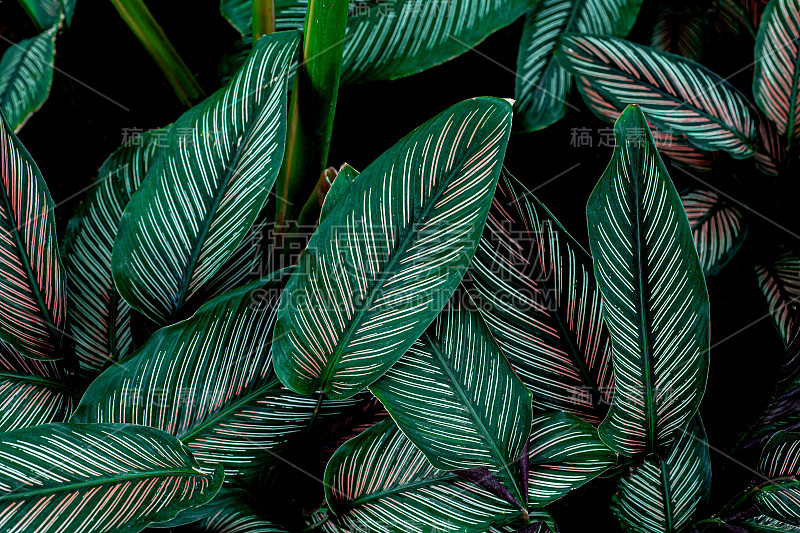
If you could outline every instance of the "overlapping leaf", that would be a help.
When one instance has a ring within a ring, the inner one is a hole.
[[[701,5],[694,5],[682,6],[677,9],[667,6],[660,12],[652,31],[650,44],[654,49],[683,56],[694,61],[699,61],[703,51],[702,42],[706,16]]]
[[[330,461],[325,476],[327,500],[338,524],[349,529],[360,528],[376,532],[404,531],[409,532],[436,531],[485,532],[493,525],[499,526],[514,522],[519,516],[519,511],[512,505],[452,473],[434,468],[420,451],[397,428],[390,419],[371,428],[342,446]],[[535,417],[533,421],[529,456],[530,466],[528,481],[529,500],[531,509],[540,508],[593,478],[615,462],[615,456],[600,442],[591,426],[570,415],[559,413]]]
[[[760,468],[761,473],[772,481],[761,486],[754,495],[754,502],[760,511],[773,518],[794,523],[800,523],[800,481],[796,480],[800,472],[800,433],[782,431],[777,433],[767,442],[761,455]]]
[[[22,127],[31,114],[40,108],[48,96],[53,76],[53,64],[55,52],[55,43],[56,27],[51,27],[35,37],[11,44],[0,61],[0,108],[11,129],[18,130]]]
[[[758,143],[758,151],[753,155],[758,168],[763,172],[769,175],[777,176],[786,160],[786,145],[779,133],[776,125],[759,112],[758,117],[758,126],[759,130]]]
[[[756,102],[766,116],[776,124],[780,134],[784,136],[788,147],[796,136],[800,136],[800,99],[797,92],[800,87],[800,11],[800,3],[796,0],[774,0],[769,3],[763,15],[758,31],[754,55],[753,93]]]
[[[185,508],[204,504],[212,498],[222,483],[223,472],[220,468],[210,474],[202,472],[186,447],[172,436],[151,428],[114,424],[87,425],[73,424],[48,424],[0,434],[0,529],[7,531],[49,533],[68,531],[75,533],[106,531],[132,533],[140,531],[150,522],[168,520]]]
[[[158,323],[165,323],[188,301],[195,297],[202,299],[204,292],[243,240],[263,207],[281,164],[286,126],[286,75],[299,39],[296,32],[270,34],[257,43],[247,61],[228,86],[189,111],[173,124],[167,137],[167,146],[148,172],[145,181],[126,207],[114,246],[112,261],[114,280],[121,295],[131,306]]]
[[[743,530],[749,533],[800,533],[800,525],[790,524],[765,515],[759,515],[755,517],[745,519],[735,522],[735,526],[741,526],[742,529],[732,529],[737,533]]]
[[[649,120],[665,131],[683,135],[695,147],[705,150],[725,150],[737,159],[753,156],[755,149],[753,143],[757,133],[754,121],[746,98],[719,76],[690,60],[616,38],[587,35],[570,34],[562,36],[556,56],[560,64],[570,72],[586,79],[589,86],[618,109],[630,104],[639,104]]]
[[[262,516],[254,507],[244,491],[223,488],[211,502],[198,509],[202,515],[199,520],[192,521],[190,525],[181,529],[180,531],[202,533],[288,533],[287,530]],[[192,510],[182,513],[186,519],[193,517]],[[158,527],[167,527],[164,523]]]
[[[619,490],[612,500],[612,511],[626,530],[632,533],[677,533],[688,530],[698,517],[698,510],[707,500],[711,486],[711,465],[706,434],[699,417],[695,418],[674,443],[665,459],[647,459],[619,482]]]
[[[604,418],[613,390],[610,342],[607,330],[600,314],[600,294],[596,289],[591,258],[539,201],[511,177],[504,175],[500,179],[477,251],[462,284],[477,305],[501,350],[533,395],[533,406],[545,410],[561,410],[575,414],[596,425]]]
[[[796,316],[800,315],[800,251],[783,247],[772,260],[755,265],[755,270],[759,286],[767,301],[769,312],[786,345],[790,342]]]
[[[274,0],[275,26],[276,31],[295,30],[302,30],[309,0]],[[252,0],[220,0],[220,12],[243,37],[251,38],[252,32],[253,11]]]
[[[696,411],[704,391],[708,373],[709,325],[708,294],[689,225],[679,197],[656,150],[644,116],[637,106],[629,106],[615,124],[616,145],[612,160],[592,193],[587,206],[590,243],[597,282],[603,297],[602,311],[612,339],[615,388],[612,406],[600,429],[600,435],[611,448],[625,455],[652,452],[678,437]]]
[[[0,337],[25,356],[37,359],[50,359],[62,356],[59,348],[61,333],[65,321],[64,278],[56,238],[52,201],[43,178],[34,161],[3,118],[0,130],[0,176],[2,180],[0,194]]]
[[[305,395],[321,390],[332,399],[348,398],[370,384],[394,364],[435,318],[457,286],[477,246],[500,171],[510,130],[511,107],[507,101],[493,98],[479,98],[457,104],[412,132],[365,169],[349,189],[345,198],[327,215],[311,238],[283,295],[275,331],[275,365],[278,376],[288,388]]]
[[[712,276],[718,273],[738,251],[742,244],[747,233],[746,216],[746,211],[732,205],[714,191],[694,189],[681,195],[681,201],[686,212],[689,222],[702,269],[706,276]]]
[[[553,55],[562,33],[572,31],[583,33],[624,37],[629,31],[639,11],[641,0],[541,0],[526,16],[517,61],[517,77],[515,95],[517,121],[514,126],[522,131],[535,131],[548,126],[560,119],[566,113],[568,96],[572,78],[555,60]]]
[[[75,0],[19,0],[20,3],[39,28],[43,29],[50,27],[56,23],[65,7],[66,3],[73,3]]]
[[[498,347],[480,315],[459,302],[457,293],[427,330],[386,374],[369,387],[385,406],[401,430],[425,455],[434,467],[444,470],[465,470],[487,466],[515,494],[521,494],[512,468],[519,459],[528,440],[531,427],[531,395],[516,375]]]

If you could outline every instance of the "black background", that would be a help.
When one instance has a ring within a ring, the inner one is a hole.
[[[79,0],[72,26],[60,32],[57,43],[56,73],[50,98],[21,131],[20,138],[40,166],[57,206],[55,213],[60,236],[103,160],[121,143],[126,130],[155,128],[174,121],[183,110],[163,76],[107,0]],[[794,167],[777,180],[758,173],[750,161],[723,160],[714,170],[699,177],[774,222],[752,213],[749,239],[737,257],[721,274],[709,281],[712,344],[710,380],[701,410],[709,436],[714,475],[710,512],[717,509],[755,476],[750,470],[726,456],[738,435],[767,403],[783,348],[754,279],[751,262],[772,250],[778,242],[797,247],[797,239],[777,225],[800,234],[796,204],[799,178]],[[341,88],[329,163],[337,167],[345,161],[360,170],[406,133],[452,104],[471,97],[485,95],[513,98],[517,50],[521,28],[520,20],[462,56],[432,70],[401,80]],[[599,147],[598,129],[610,126],[595,119],[574,90],[569,102],[575,107],[561,122],[539,133],[512,136],[505,161],[511,172],[528,185],[580,242],[586,243],[585,202],[610,157],[611,147]],[[208,95],[220,86],[218,66],[224,54],[234,51],[238,35],[219,14],[217,1],[174,0],[149,3],[152,11]],[[607,508],[615,485],[612,480],[598,480],[551,507],[562,532],[619,530]],[[751,96],[753,39],[746,33],[734,38],[709,29],[704,35],[704,64]],[[14,0],[0,0],[0,35],[15,42],[36,34],[36,29]],[[629,39],[646,44],[660,7],[657,2],[646,0]],[[694,178],[665,162],[679,190],[700,185]],[[573,128],[590,128],[594,147],[571,147]],[[757,465],[754,457],[746,455],[735,458],[751,467]],[[708,2],[710,20],[715,5]]]

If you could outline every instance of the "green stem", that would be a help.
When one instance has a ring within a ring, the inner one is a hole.
[[[182,104],[189,105],[204,94],[200,86],[142,0],[110,0],[122,18],[140,41],[169,81]]]
[[[273,0],[252,0],[253,14],[252,30],[253,34],[253,43],[255,44],[261,36],[275,32],[275,9]]]
[[[277,193],[276,232],[284,232],[288,218],[297,214],[326,166],[334,120],[344,46],[346,21],[349,5],[348,0],[310,0],[305,22],[302,59],[296,74],[288,113],[287,142],[282,166],[277,181]]]

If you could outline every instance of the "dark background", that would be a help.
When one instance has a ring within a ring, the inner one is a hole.
[[[109,3],[101,0],[79,0],[71,27],[62,31],[57,39],[56,72],[50,98],[22,129],[19,136],[41,169],[57,206],[55,213],[60,236],[103,160],[121,143],[126,131],[160,127],[175,120],[184,111],[160,71]],[[753,277],[752,261],[767,254],[779,243],[797,246],[795,238],[754,213],[750,215],[750,234],[743,249],[722,273],[709,281],[712,323],[711,375],[701,411],[708,432],[714,473],[713,492],[709,510],[715,510],[755,477],[752,471],[726,456],[737,436],[767,403],[784,349]],[[329,164],[337,167],[345,161],[360,170],[406,133],[452,104],[471,97],[485,95],[513,98],[517,49],[522,26],[520,21],[490,37],[473,51],[432,70],[401,80],[341,88]],[[574,90],[569,102],[580,110],[571,110],[561,122],[541,132],[511,136],[506,163],[511,172],[528,185],[580,242],[586,244],[585,202],[611,155],[611,147],[600,147],[597,129],[610,127],[595,118]],[[208,95],[220,86],[219,63],[225,54],[235,51],[238,34],[219,14],[217,1],[171,0],[167,2],[149,2],[150,8]],[[791,169],[778,180],[758,173],[750,161],[722,160],[714,170],[699,177],[793,232],[800,233],[796,203],[799,179]],[[562,532],[619,530],[607,508],[615,485],[612,480],[598,480],[551,507]],[[751,95],[753,40],[745,33],[736,37],[710,30],[704,33],[704,64],[730,81],[746,94]],[[36,29],[14,0],[0,0],[0,35],[15,42],[36,35]],[[646,44],[661,6],[652,0],[646,0],[629,39]],[[594,147],[570,146],[574,128],[591,128]],[[700,185],[695,179],[665,162],[679,190]],[[735,459],[755,467],[755,457],[746,454]],[[709,21],[714,17],[714,4],[708,1]]]

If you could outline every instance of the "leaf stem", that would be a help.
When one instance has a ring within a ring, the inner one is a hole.
[[[252,0],[253,11],[252,30],[254,44],[262,35],[270,34],[275,32],[275,11],[274,0]]]
[[[181,103],[188,105],[205,94],[198,83],[142,0],[110,0],[122,18],[140,41],[162,71],[173,88]]]

